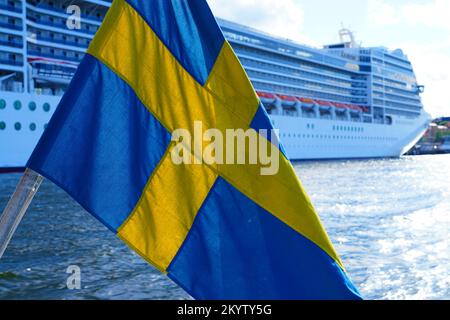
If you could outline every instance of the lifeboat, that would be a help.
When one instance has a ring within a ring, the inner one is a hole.
[[[33,72],[32,77],[39,81],[48,81],[63,84],[69,84],[77,69],[77,64],[60,60],[55,59],[43,58],[29,58],[28,61],[32,68]]]
[[[365,106],[359,106],[364,113],[369,113],[370,111],[369,107]]]
[[[265,102],[274,102],[276,98],[276,95],[271,93],[259,91],[256,92],[259,98]]]
[[[359,106],[350,104],[348,104],[347,107],[350,111],[350,112],[354,114],[358,114],[359,115],[362,111],[362,110]]]
[[[302,109],[306,111],[314,111],[315,105],[315,103],[313,99],[300,97],[299,96],[298,101],[300,101]]]
[[[285,114],[296,115],[298,114],[297,105],[299,101],[298,101],[296,97],[288,95],[279,94],[275,95],[281,100],[281,104]]]
[[[282,100],[283,103],[294,103],[298,102],[297,98],[293,96],[279,94],[275,95],[281,100]]]
[[[337,109],[342,110],[340,111],[345,111],[347,109],[347,105],[342,103],[334,102],[331,104]]]
[[[328,111],[332,111],[331,110],[333,106],[332,103],[327,101],[321,100],[314,100],[317,105],[318,105],[320,110]]]

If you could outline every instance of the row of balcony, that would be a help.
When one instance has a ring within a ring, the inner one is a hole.
[[[23,66],[23,62],[21,61],[16,60],[9,58],[0,58],[0,64],[6,65],[17,66]]]
[[[55,38],[53,37],[49,37],[38,35],[37,37],[36,35],[36,40],[51,42],[52,43],[56,43],[64,45],[72,46],[76,47],[83,48],[83,50],[88,48],[89,44],[90,43],[85,44],[75,41]]]
[[[58,54],[46,53],[40,52],[36,50],[30,50],[29,49],[28,54],[34,56],[43,57],[61,60],[70,61],[78,63],[81,61],[84,55],[85,54],[80,54],[80,56],[78,57],[74,57],[66,56],[62,54]]]
[[[66,30],[69,30],[66,25],[65,22],[57,21],[52,21],[54,22],[48,21],[43,21],[34,17],[27,17],[28,20],[34,22],[34,23],[52,27],[57,28],[62,28]],[[90,34],[90,35],[94,35],[96,33],[97,29],[94,30],[86,28],[81,26],[80,29],[74,30],[73,31]]]
[[[8,29],[16,30],[21,31],[23,30],[23,25],[19,24],[21,25],[14,24],[7,22],[0,22],[0,27]]]
[[[22,7],[20,6],[15,6],[8,4],[0,3],[0,9],[7,11],[9,11],[17,13],[22,13]]]
[[[61,13],[65,14],[65,13],[62,8],[56,8],[45,3],[41,3],[37,5],[35,5],[29,4],[29,5],[38,9],[42,9],[55,12],[56,13],[61,14]],[[103,16],[99,16],[85,13],[82,13],[81,16],[82,19],[91,20],[99,22],[102,22],[104,18]]]
[[[16,48],[23,48],[23,42],[13,41],[0,40],[0,46],[4,46]]]

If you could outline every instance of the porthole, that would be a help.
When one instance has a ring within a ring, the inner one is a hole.
[[[29,126],[29,128],[31,131],[35,131],[36,129],[36,124],[35,123],[31,123]]]
[[[43,109],[45,112],[49,112],[50,110],[50,104],[48,103],[44,103],[43,108]]]
[[[44,124],[44,130],[47,129],[48,125],[48,123]]]
[[[37,106],[36,107],[36,103],[33,101],[29,102],[29,106],[28,104],[30,110],[33,111],[35,111]]]
[[[3,109],[7,108],[6,107],[6,101],[4,99],[0,99],[0,110]]]
[[[20,131],[22,127],[20,122],[16,122],[14,126],[15,130]]]
[[[18,100],[17,99],[14,103],[14,107],[16,110],[20,110],[22,106],[21,102]]]
[[[2,121],[0,123],[0,130],[5,130],[6,128],[6,123]]]

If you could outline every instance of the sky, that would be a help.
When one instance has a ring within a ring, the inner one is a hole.
[[[343,26],[351,29],[362,46],[384,46],[392,50],[400,48],[407,54],[413,65],[419,84],[425,85],[425,92],[422,96],[425,109],[435,117],[442,116],[450,116],[450,0],[302,0],[207,0],[216,16],[240,23],[286,38],[317,47],[338,42],[338,32]]]

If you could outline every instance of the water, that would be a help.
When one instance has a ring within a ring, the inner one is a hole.
[[[401,159],[387,160],[308,162],[295,163],[295,167],[316,207],[351,277],[366,299],[450,299],[450,155],[437,156],[406,157]],[[143,261],[109,231],[83,210],[63,192],[47,181],[41,188],[0,263],[0,299],[185,299],[189,297],[173,283]],[[15,174],[0,175],[0,208],[4,207],[20,176]],[[68,265],[78,265],[82,271],[82,290],[68,290],[66,286]]]

